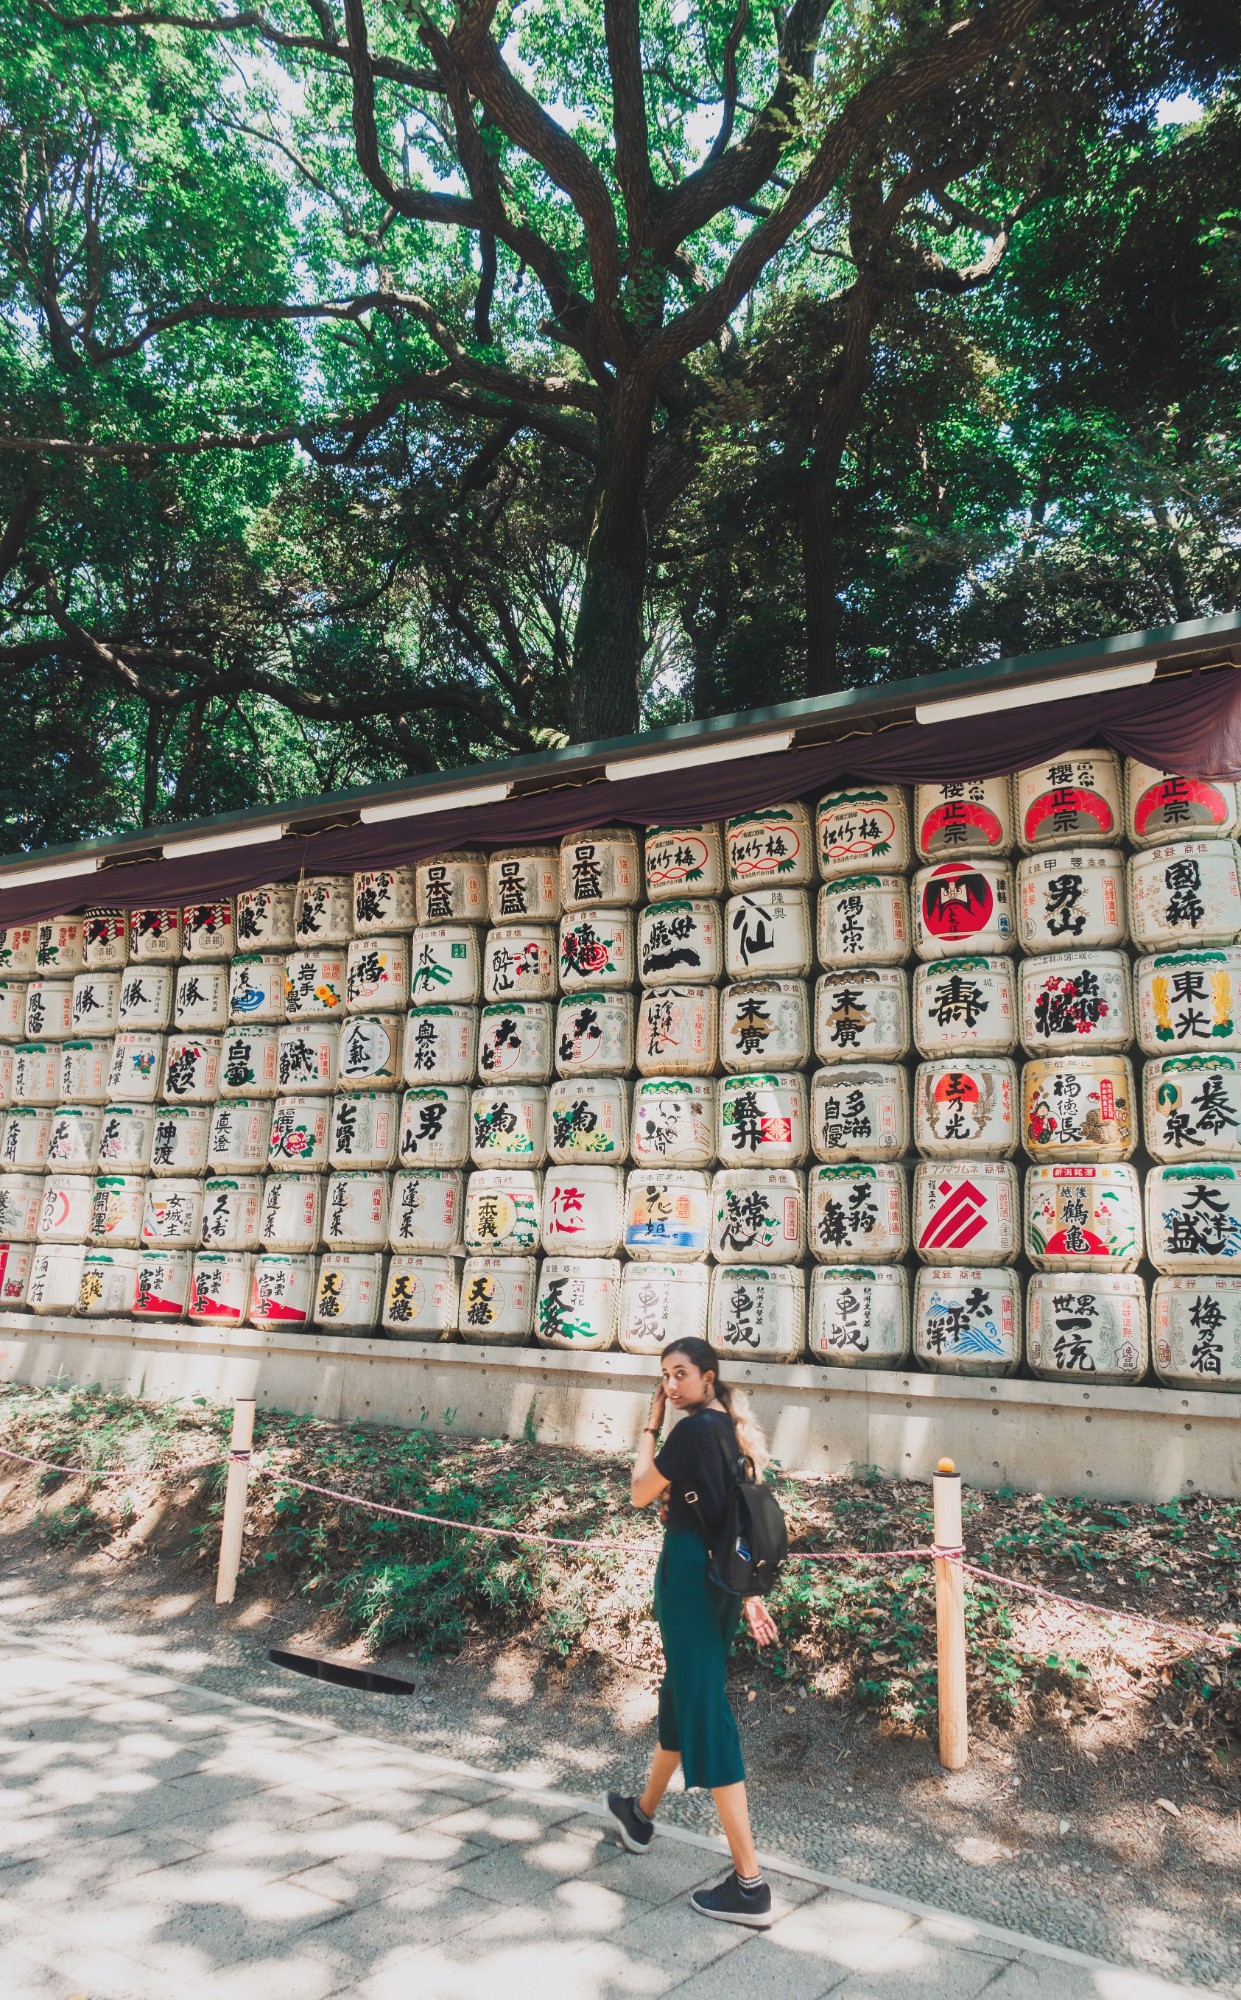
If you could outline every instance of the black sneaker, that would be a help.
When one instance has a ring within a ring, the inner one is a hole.
[[[771,1892],[766,1880],[750,1891],[741,1885],[735,1871],[714,1888],[696,1890],[690,1897],[691,1907],[700,1914],[722,1921],[759,1929],[769,1928],[773,1922]]]
[[[624,1846],[632,1853],[646,1853],[653,1838],[654,1823],[637,1812],[635,1798],[610,1792],[606,1796],[607,1809],[617,1821]]]

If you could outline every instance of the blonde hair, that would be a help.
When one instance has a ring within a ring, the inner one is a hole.
[[[733,1423],[739,1445],[749,1464],[752,1478],[760,1478],[770,1456],[765,1435],[750,1407],[748,1396],[721,1380],[719,1357],[706,1341],[695,1337],[688,1337],[671,1342],[663,1354],[681,1353],[702,1373],[713,1373],[715,1378],[715,1396]]]

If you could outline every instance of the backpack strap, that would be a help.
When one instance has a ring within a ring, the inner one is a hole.
[[[745,1458],[738,1448],[735,1459],[730,1453],[728,1444],[718,1426],[711,1425],[712,1431],[716,1438],[730,1484],[725,1501],[725,1527],[727,1523],[727,1508],[736,1486],[740,1484],[744,1475]],[[714,1560],[715,1554],[712,1537],[709,1531],[699,1495],[696,1491],[687,1488],[684,1494],[685,1503],[693,1510],[710,1560]],[[730,1419],[729,1428],[734,1429]],[[733,1429],[733,1439],[737,1443]]]

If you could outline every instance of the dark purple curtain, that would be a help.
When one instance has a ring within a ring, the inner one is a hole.
[[[66,881],[0,892],[0,926],[96,905],[130,907],[205,900],[303,873],[347,873],[373,866],[405,864],[452,847],[557,839],[578,828],[617,821],[636,824],[693,822],[761,808],[824,788],[845,777],[905,783],[1002,775],[1100,741],[1158,768],[1187,776],[1241,778],[1241,681],[1225,669],[1168,678],[1142,687],[928,725],[909,723],[839,742],[730,762],[711,762],[706,744],[702,765],[626,781],[605,781],[474,808],[346,829],[196,857],[126,866]]]

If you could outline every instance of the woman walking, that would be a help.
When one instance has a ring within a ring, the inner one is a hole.
[[[719,1376],[719,1359],[706,1341],[690,1338],[674,1342],[664,1351],[661,1378],[631,1472],[631,1499],[639,1508],[664,1500],[665,1535],[656,1575],[654,1603],[666,1659],[659,1697],[658,1742],[645,1791],[633,1798],[609,1792],[607,1802],[629,1851],[643,1854],[651,1845],[656,1811],[679,1761],[687,1788],[710,1788],[734,1864],[734,1871],[716,1887],[692,1894],[691,1907],[707,1917],[763,1929],[772,1923],[770,1888],[761,1875],[751,1832],[739,1735],[725,1686],[727,1656],[742,1612],[758,1646],[777,1639],[776,1625],[761,1598],[740,1599],[707,1581],[708,1545],[724,1526],[738,1462],[748,1460],[752,1477],[760,1473],[767,1457],[763,1434]],[[683,1415],[665,1443],[658,1445],[668,1403]]]

